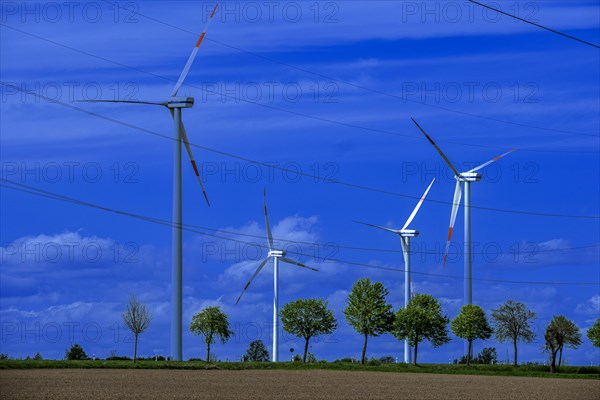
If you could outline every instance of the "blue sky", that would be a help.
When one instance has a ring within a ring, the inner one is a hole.
[[[212,205],[208,209],[184,154],[184,245],[184,359],[204,355],[202,342],[186,331],[192,315],[208,305],[220,305],[229,315],[236,336],[229,343],[213,349],[220,359],[238,359],[252,339],[260,338],[269,346],[272,309],[272,269],[265,268],[236,307],[235,300],[265,252],[262,192],[266,186],[274,234],[295,258],[320,269],[319,273],[281,266],[281,304],[311,295],[327,299],[341,325],[333,336],[315,341],[311,348],[318,358],[332,359],[360,355],[361,339],[344,321],[343,311],[352,283],[363,276],[385,283],[395,310],[403,304],[403,265],[397,237],[356,224],[355,220],[400,228],[432,178],[437,179],[412,226],[422,233],[413,242],[414,291],[438,296],[451,319],[462,305],[463,215],[460,209],[448,266],[441,265],[454,186],[450,171],[409,119],[414,116],[460,169],[480,164],[512,148],[519,149],[485,170],[482,182],[473,185],[474,302],[489,311],[510,298],[523,302],[537,313],[535,343],[520,346],[521,361],[542,361],[542,332],[553,315],[565,314],[585,332],[600,315],[599,224],[599,52],[594,48],[461,2],[340,1],[315,3],[295,1],[266,5],[262,2],[225,2],[220,8],[181,93],[195,96],[195,107],[184,111],[184,120]],[[166,100],[214,3],[195,1],[120,2],[121,9],[104,2],[84,2],[69,6],[56,2],[2,2],[1,79],[34,95],[3,86],[0,118],[2,179],[110,208],[165,220],[171,218],[172,122],[166,110],[149,106],[71,103],[77,99]],[[129,295],[134,293],[150,306],[156,318],[138,347],[141,355],[169,354],[171,228],[144,220],[1,188],[1,352],[20,358],[40,351],[45,358],[60,358],[71,341],[81,343],[87,352],[105,358],[111,350],[130,355],[133,348],[119,319]],[[600,7],[593,1],[501,1],[502,9],[598,44]],[[421,362],[447,362],[462,355],[462,343],[456,339],[441,348],[420,347]],[[367,356],[402,355],[402,344],[388,334],[370,341]],[[579,350],[565,350],[568,364],[600,363],[600,353],[586,340]],[[474,344],[476,351],[493,345],[503,361],[511,346],[491,340]],[[281,346],[282,357],[300,342],[287,334]],[[40,100],[36,94],[58,102]]]

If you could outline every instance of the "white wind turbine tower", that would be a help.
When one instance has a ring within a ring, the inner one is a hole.
[[[412,296],[411,293],[412,283],[410,257],[410,238],[419,236],[419,231],[412,229],[407,229],[410,224],[415,217],[435,180],[435,177],[429,185],[417,204],[401,229],[393,229],[376,225],[359,222],[362,224],[380,229],[397,234],[400,238],[405,266],[404,270],[405,274],[404,299],[405,307],[407,307]],[[411,349],[407,339],[404,342],[404,363],[411,363]]]
[[[206,202],[210,206],[208,198],[205,190],[194,158],[186,131],[182,121],[182,109],[193,107],[194,97],[177,96],[179,90],[183,84],[196,57],[201,44],[218,7],[218,2],[214,8],[188,59],[186,64],[169,98],[165,101],[106,100],[84,100],[88,102],[126,103],[138,104],[155,105],[167,107],[174,121],[175,142],[174,151],[173,197],[172,230],[172,261],[171,284],[172,288],[171,299],[172,310],[171,321],[171,357],[178,361],[182,360],[182,219],[181,142],[184,144],[193,168],[204,195]]]
[[[464,184],[464,190],[465,194],[464,203],[464,282],[464,304],[472,304],[472,253],[471,230],[471,208],[470,201],[471,193],[470,184],[481,180],[482,175],[476,172],[514,151],[513,149],[501,155],[466,172],[460,173],[432,139],[412,117],[411,119],[428,140],[434,147],[452,171],[456,180],[456,183],[448,233],[447,241],[444,253],[444,266],[445,266],[452,235],[462,194],[461,184]]]
[[[272,361],[277,363],[279,359],[278,342],[278,329],[279,325],[278,306],[279,299],[278,282],[278,275],[279,261],[291,264],[318,272],[315,268],[309,267],[303,264],[287,258],[285,250],[276,250],[274,247],[273,239],[269,222],[267,209],[266,196],[266,188],[264,194],[264,210],[269,251],[267,256],[261,263],[243,289],[236,302],[238,304],[242,296],[253,280],[271,258],[273,259],[274,277],[273,319],[273,340]]]

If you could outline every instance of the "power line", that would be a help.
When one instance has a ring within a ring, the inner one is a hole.
[[[388,130],[375,128],[354,124],[313,115],[290,110],[237,97],[220,92],[210,90],[187,83],[188,86],[210,94],[216,94],[268,109],[281,112],[303,118],[310,119],[335,125],[357,129],[380,134],[409,138],[415,140],[422,140],[421,137]],[[34,34],[22,30],[2,23],[1,25],[30,36],[79,53],[129,69],[171,82],[176,82],[175,80],[150,72],[102,57]],[[521,151],[544,153],[568,153],[597,154],[597,151],[579,151],[557,150],[546,150],[521,147]],[[449,143],[458,145],[479,148],[496,149],[509,150],[505,147],[501,147],[485,145],[441,139],[438,139],[439,142]],[[581,135],[599,138],[597,135],[590,134],[583,134]],[[568,133],[574,133],[572,132],[561,131]]]
[[[271,168],[285,172],[295,174],[324,182],[377,193],[416,200],[421,199],[418,196],[408,195],[349,182],[312,175],[306,172],[293,170],[268,163],[255,160],[242,156],[188,142],[190,146],[228,157],[259,165],[267,168]],[[173,137],[141,127],[110,117],[80,108],[57,100],[51,99],[46,96],[17,87],[17,86],[0,81],[0,85],[11,87],[22,92],[61,106],[121,125],[130,128],[168,140],[175,141]],[[471,208],[489,211],[516,214],[549,217],[555,217],[585,219],[600,219],[600,216],[590,215],[582,215],[538,212],[530,211],[505,209],[472,205]],[[449,205],[454,204],[451,202],[427,198],[423,201],[440,204]]]
[[[238,47],[215,39],[207,37],[203,39],[242,53],[296,70],[322,78],[337,82],[359,89],[373,93],[393,98],[399,99],[405,102],[410,102],[427,106],[432,108],[491,121],[517,126],[547,131],[585,136],[598,137],[598,135],[567,130],[543,127],[495,118],[467,112],[437,105],[431,104],[424,101],[420,101],[409,99],[390,93],[356,84],[348,81],[317,72],[288,63],[284,62],[253,52]],[[149,16],[136,11],[136,14],[147,19],[183,32],[197,36],[198,33],[180,27]],[[106,3],[113,5],[107,0],[102,0]],[[126,10],[127,9],[119,5],[116,6]]]
[[[565,37],[579,42],[587,45],[593,47],[600,49],[599,45],[592,43],[556,30],[536,23],[532,21],[527,20],[514,15],[495,8],[481,3],[477,1],[471,0],[467,0],[470,2],[491,10],[518,20],[537,27]]]
[[[171,227],[179,226],[169,221],[134,213],[124,211],[84,201],[37,188],[27,185],[0,178],[0,186],[5,188],[72,204],[83,206],[134,218],[161,225]],[[599,285],[600,282],[570,282],[528,281],[508,280],[481,278],[473,278],[473,280],[486,282],[539,285],[572,285],[576,286],[593,285]],[[374,269],[383,270],[399,273],[404,273],[403,269],[378,266],[338,259],[328,258],[322,264],[323,266],[328,261]],[[192,229],[183,225],[179,228],[183,230],[199,234],[264,248],[268,248],[268,246],[255,243],[247,242],[220,236]],[[463,280],[462,276],[435,274],[415,271],[411,271],[412,274],[442,278],[458,279]],[[293,254],[299,253],[289,252]]]
[[[401,253],[402,250],[361,247],[345,245],[341,245],[336,242],[328,242],[324,243],[295,240],[291,240],[274,237],[274,241],[287,243],[313,246],[332,247],[340,249],[371,252],[392,253]],[[24,191],[35,191],[44,195],[50,197],[76,204],[98,208],[108,211],[107,208],[96,206],[90,203],[43,190],[38,188],[6,179],[0,178],[1,181],[14,186],[19,186]],[[200,233],[193,229],[200,229],[224,234],[254,238],[264,240],[264,236],[250,234],[186,223],[182,223],[182,227],[187,228],[191,231]],[[566,248],[561,248],[541,250],[536,249],[534,253],[549,253],[565,251],[571,251],[586,250],[600,247],[600,243],[598,244]],[[118,211],[124,215],[168,226],[173,226],[172,222],[167,220]],[[235,239],[211,234],[204,232],[200,232],[203,234],[217,238],[226,240],[237,241],[244,244],[254,244],[267,249],[269,248],[263,244],[259,244],[242,241]],[[412,254],[421,254],[442,255],[441,251],[410,250]],[[529,243],[532,245],[539,245],[539,243]],[[448,254],[460,254],[451,252]]]

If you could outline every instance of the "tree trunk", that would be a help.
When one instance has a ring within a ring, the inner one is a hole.
[[[135,337],[134,346],[134,355],[133,359],[134,363],[136,362],[137,358],[137,348],[138,340],[138,336],[136,333]]]
[[[468,345],[467,362],[467,366],[470,366],[470,363],[472,351],[472,340],[468,340]]]
[[[550,370],[551,373],[554,373],[556,370],[556,350],[552,349],[554,350],[551,350]]]
[[[368,336],[366,333],[364,336],[364,341],[361,358],[361,364],[364,365],[365,363],[365,359],[367,344]]]
[[[207,343],[207,351],[206,362],[210,362],[210,343]]]
[[[562,365],[562,357],[563,351],[563,347],[561,344],[559,351],[559,356],[558,367],[561,367]]]
[[[303,358],[303,362],[306,363],[308,347],[309,345],[309,338],[306,338],[305,341],[304,351]]]
[[[414,361],[414,365],[417,366],[417,355],[418,343],[419,342],[415,343],[414,350],[414,358],[413,356]]]
[[[516,368],[517,364],[517,342],[516,337],[513,341],[514,353],[514,360],[513,364]]]

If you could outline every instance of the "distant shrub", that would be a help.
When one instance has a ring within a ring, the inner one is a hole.
[[[355,363],[358,361],[354,359],[349,357],[346,357],[341,359],[337,359],[333,362],[336,363]]]
[[[495,348],[485,348],[476,356],[471,358],[470,364],[498,364],[497,357],[497,353]],[[463,356],[459,359],[454,359],[453,364],[467,364],[467,356]]]
[[[312,353],[308,352],[307,357],[307,363],[316,363],[317,361],[316,356]]]
[[[43,359],[42,355],[38,352],[34,355],[33,360],[43,360]]]
[[[1,354],[0,355],[0,360],[7,360],[9,359],[9,355],[4,353],[3,353]]]
[[[292,357],[292,362],[302,362],[303,360],[302,361],[302,356],[301,356],[298,354],[297,354]]]
[[[70,360],[88,360],[89,358],[83,349],[79,344],[73,344],[70,349],[66,350],[65,353],[65,359]]]
[[[381,361],[373,357],[368,360],[367,364],[371,366],[376,366],[381,365]]]
[[[382,364],[386,364],[395,363],[395,359],[394,357],[390,355],[386,355],[379,358],[379,360]]]
[[[131,359],[131,358],[126,356],[122,356],[114,355],[116,356],[111,356],[105,359],[108,361],[130,361]],[[138,359],[140,359],[139,357]]]
[[[267,349],[262,340],[255,340],[250,343],[245,355],[242,358],[243,361],[248,362],[248,361],[253,362],[269,362],[269,354]],[[293,349],[290,350],[293,352]]]

